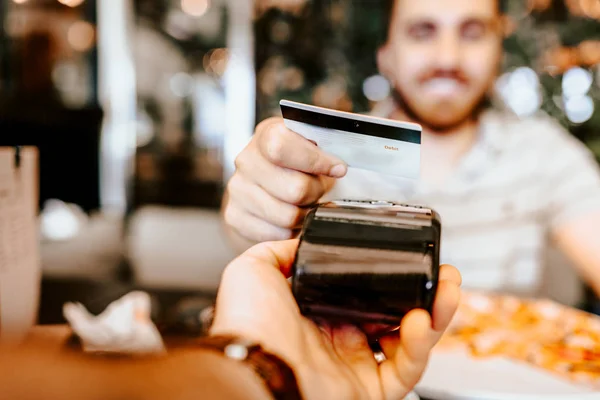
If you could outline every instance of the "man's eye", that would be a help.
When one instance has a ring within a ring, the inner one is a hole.
[[[477,22],[471,22],[463,26],[462,31],[462,36],[468,39],[478,39],[482,37],[486,34],[486,30],[485,26],[481,23]]]
[[[409,33],[410,37],[421,40],[426,39],[432,36],[435,32],[435,27],[430,24],[419,24],[414,26],[409,29]]]

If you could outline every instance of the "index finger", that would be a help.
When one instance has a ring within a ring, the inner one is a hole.
[[[313,175],[324,175],[338,178],[342,177],[346,174],[347,168],[346,164],[338,158],[325,152],[312,142],[300,135],[288,129],[285,125],[282,120],[274,120],[268,122],[260,132],[260,136],[258,140],[260,153],[272,163],[278,166],[299,171]]]

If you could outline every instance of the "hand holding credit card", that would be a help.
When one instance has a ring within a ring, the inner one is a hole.
[[[357,187],[349,191],[347,186],[356,186],[354,179],[363,172],[372,172],[376,175],[381,174],[380,181],[391,182],[395,190],[407,183],[411,184],[419,179],[421,130],[419,125],[338,111],[282,100],[280,104],[283,118],[269,118],[258,124],[250,142],[236,157],[236,171],[227,184],[222,210],[226,225],[235,243],[239,243],[240,249],[245,249],[253,243],[295,237],[302,225],[309,208],[320,201],[336,187],[350,197],[364,189]],[[350,180],[343,180],[350,169],[357,169]],[[375,185],[384,190],[385,184],[381,182]]]
[[[311,141],[315,142],[322,150],[343,160],[348,166],[401,177],[418,180],[420,172],[420,153],[422,128],[417,124],[343,112],[285,100],[281,100],[280,105],[284,122],[287,128]]]

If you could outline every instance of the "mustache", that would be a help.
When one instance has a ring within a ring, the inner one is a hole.
[[[462,84],[468,84],[469,80],[468,76],[462,70],[458,69],[435,69],[426,72],[418,78],[418,83],[422,84],[432,79],[440,78],[447,79],[452,79],[457,81]]]

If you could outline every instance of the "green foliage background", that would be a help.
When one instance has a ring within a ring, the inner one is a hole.
[[[363,93],[362,84],[365,79],[377,72],[374,50],[380,45],[385,37],[388,17],[384,0],[309,0],[301,13],[296,15],[287,14],[276,9],[271,9],[256,20],[256,65],[260,81],[260,71],[274,58],[279,58],[282,68],[299,68],[304,76],[304,85],[291,91],[282,84],[272,93],[262,93],[259,81],[257,93],[257,121],[278,113],[278,101],[282,98],[311,103],[317,86],[334,78],[344,79],[348,96],[352,102],[352,110],[356,112],[367,112],[371,106]],[[552,0],[550,7],[540,12],[528,12],[527,7],[528,2],[523,0],[507,0],[506,12],[517,28],[505,40],[506,55],[503,67],[506,72],[525,65],[537,71],[542,88],[543,98],[542,109],[566,127],[570,132],[588,145],[600,160],[600,75],[598,64],[590,68],[595,78],[589,94],[595,102],[595,111],[591,119],[582,124],[574,124],[569,122],[559,100],[562,92],[562,75],[551,75],[544,70],[544,56],[548,50],[556,46],[573,47],[585,40],[600,40],[600,22],[596,19],[582,17],[571,14],[564,0]],[[283,25],[288,27],[290,33],[287,41],[275,40],[274,31]]]

